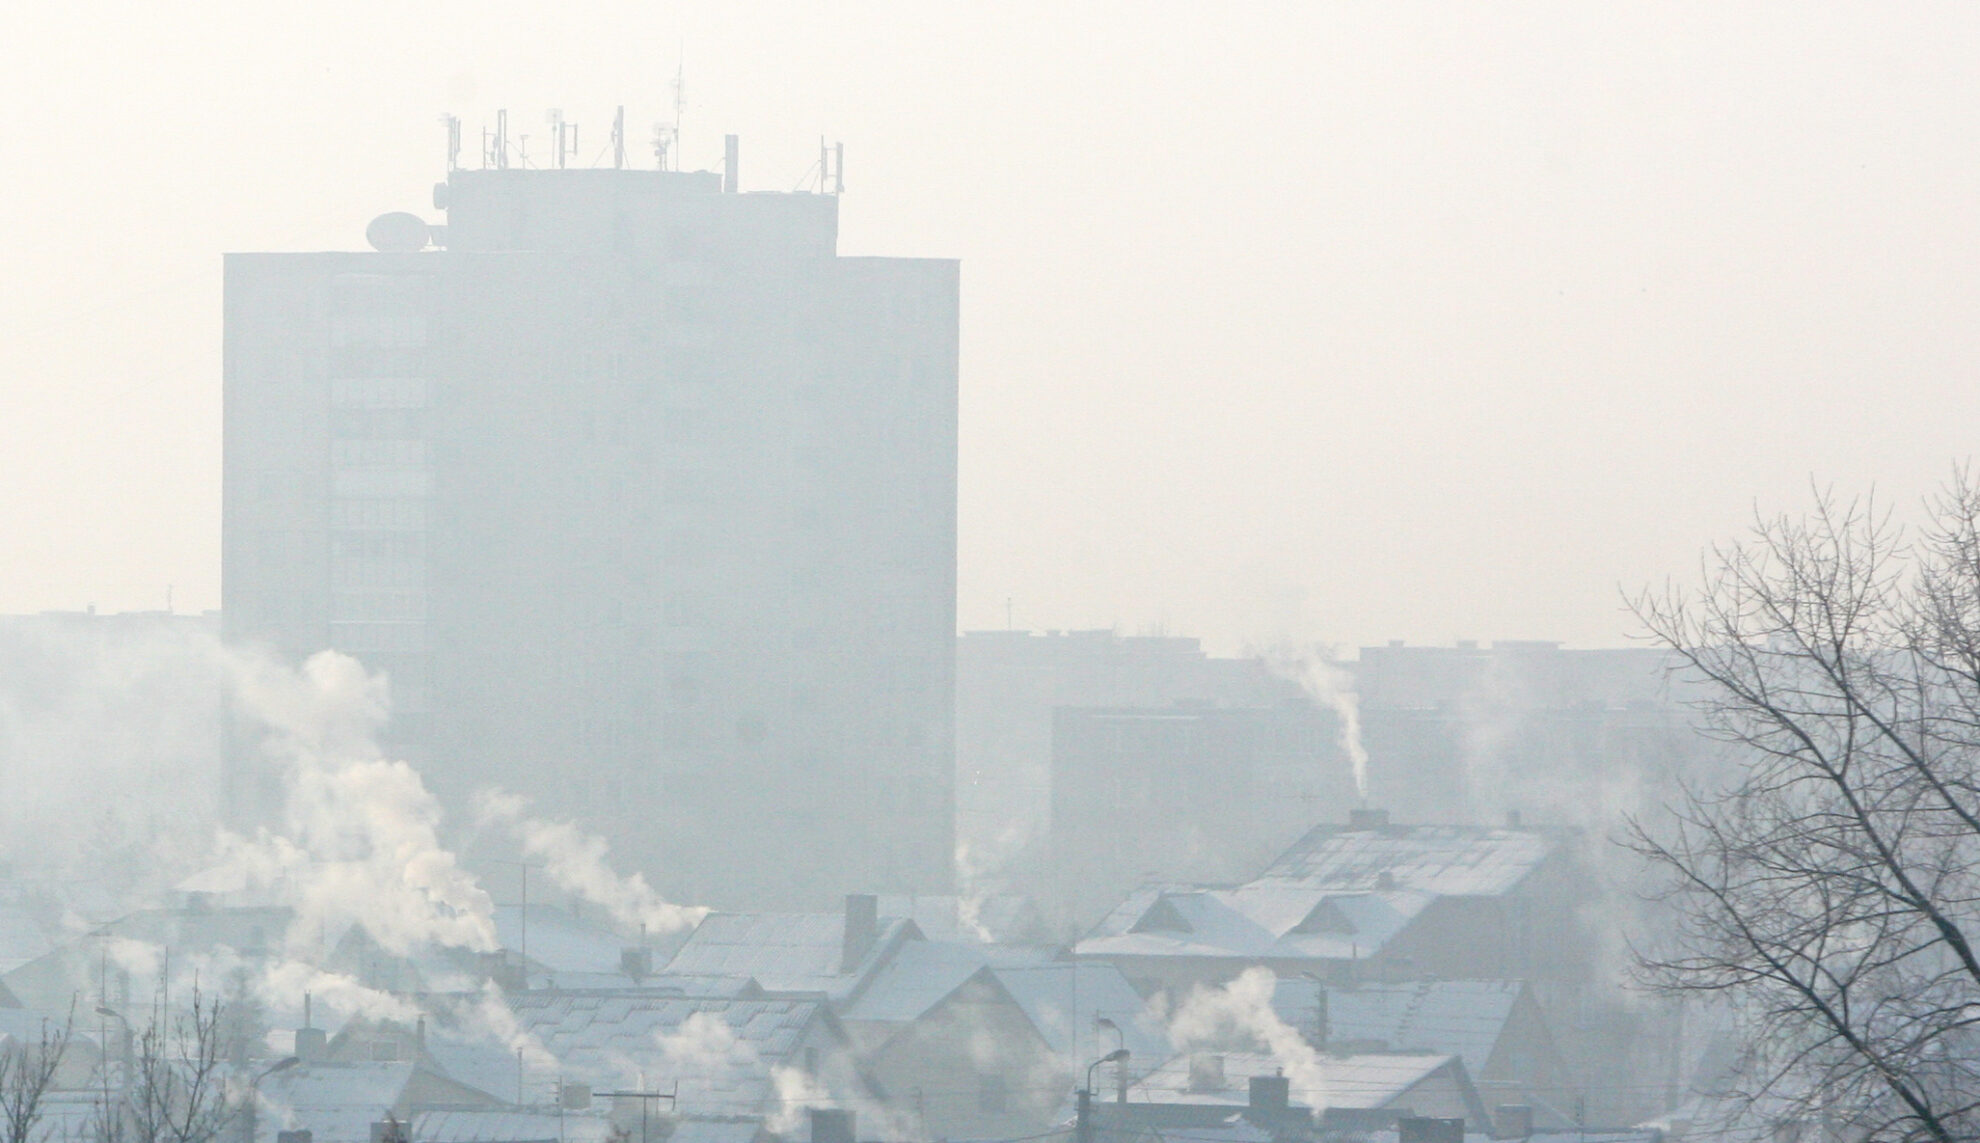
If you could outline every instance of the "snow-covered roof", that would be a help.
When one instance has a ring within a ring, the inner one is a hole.
[[[739,1000],[658,996],[649,994],[520,993],[508,1000],[522,1031],[558,1060],[567,1076],[588,1081],[596,1089],[637,1087],[640,1083],[679,1080],[679,1109],[690,1114],[750,1115],[771,1104],[775,1087],[772,1068],[801,1064],[799,1052],[813,1026],[830,1018],[820,1001],[800,999]]]
[[[1233,957],[1243,959],[1362,959],[1376,952],[1420,914],[1435,898],[1418,890],[1330,891],[1254,883],[1230,889],[1150,886],[1134,892],[1075,947],[1081,956]]]
[[[1247,960],[1354,960],[1374,955],[1440,897],[1495,896],[1509,892],[1554,854],[1558,845],[1549,835],[1537,831],[1440,826],[1411,826],[1356,830],[1324,825],[1309,832],[1255,880],[1235,887],[1147,886],[1132,894],[1076,946],[1082,956],[1233,958]]]
[[[1207,1090],[1192,1085],[1192,1059],[1204,1053],[1184,1053],[1171,1058],[1130,1085],[1130,1102],[1245,1105],[1249,1100],[1249,1082],[1252,1077],[1288,1074],[1290,1078],[1292,1103],[1314,1108],[1380,1109],[1394,1103],[1410,1089],[1457,1061],[1450,1055],[1407,1054],[1319,1055],[1303,1069],[1289,1070],[1271,1055],[1260,1053],[1219,1053],[1223,1083]]]
[[[563,1115],[505,1110],[446,1110],[415,1113],[412,1118],[410,1137],[420,1143],[603,1143],[611,1136],[611,1124],[604,1117],[595,1115]]]
[[[922,938],[918,928],[908,918],[880,918],[876,938],[851,972],[841,972],[844,937],[844,913],[711,913],[697,926],[666,967],[669,973],[710,976],[752,977],[770,992],[819,992],[841,1001],[853,997],[875,969],[889,960],[900,943]]]
[[[9,971],[52,951],[56,947],[46,931],[27,908],[17,905],[0,903],[0,974]]]
[[[1041,965],[992,967],[994,978],[1011,994],[1054,1052],[1076,1061],[1090,1060],[1124,1045],[1139,1065],[1151,1064],[1169,1051],[1166,1035],[1147,1013],[1145,1002],[1114,965],[1068,961]],[[1121,1030],[1118,1044],[1113,1031],[1095,1026],[1098,1018],[1108,1019]]]
[[[532,905],[528,911],[526,931],[527,956],[530,962],[553,972],[615,973],[619,968],[623,949],[630,943],[608,928],[575,918],[566,911],[552,906]],[[505,949],[519,949],[524,945],[525,927],[520,906],[496,906],[494,919],[499,943]]]
[[[1043,928],[1043,916],[1031,898],[1014,895],[992,895],[978,896],[897,894],[878,896],[878,911],[881,916],[912,919],[927,939],[938,941],[979,942],[984,943],[1022,941]]]
[[[417,1066],[410,1062],[336,1064],[301,1064],[264,1078],[259,1084],[260,1108],[255,1124],[257,1141],[272,1141],[279,1130],[310,1129],[317,1143],[371,1143],[371,1126],[399,1105]]]
[[[1555,852],[1556,844],[1546,833],[1530,830],[1427,825],[1356,829],[1325,825],[1314,828],[1279,857],[1253,884],[1293,886],[1337,892],[1411,890],[1436,896],[1496,896],[1509,892]]]
[[[861,995],[840,1012],[847,1021],[901,1023],[915,1021],[989,964],[980,946],[940,941],[915,941],[904,944],[895,957],[875,971]]]
[[[1327,1036],[1330,1043],[1379,1045],[1382,1049],[1404,1052],[1426,1051],[1460,1056],[1471,1075],[1482,1073],[1526,986],[1523,982],[1496,980],[1447,980],[1365,984],[1351,988],[1326,988],[1312,979],[1286,979],[1276,983],[1271,1005],[1283,1020],[1301,1032],[1311,1035],[1319,1020],[1319,994],[1326,993]]]

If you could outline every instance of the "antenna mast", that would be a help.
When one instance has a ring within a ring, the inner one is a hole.
[[[612,147],[614,158],[614,169],[623,169],[625,164],[624,126],[625,110],[623,105],[619,105],[616,110],[612,130]]]

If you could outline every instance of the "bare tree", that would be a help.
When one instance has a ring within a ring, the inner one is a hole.
[[[1639,598],[1638,616],[1706,685],[1707,730],[1731,746],[1741,769],[1720,787],[1689,789],[1668,823],[1632,822],[1632,844],[1664,877],[1662,888],[1678,919],[1667,946],[1639,956],[1644,978],[1667,992],[1723,996],[1743,1026],[1746,1057],[1729,1087],[1751,1113],[1875,1139],[1980,1139],[1980,955],[1974,948],[1980,916],[1980,491],[1962,470],[1928,506],[1926,526],[1911,539],[1871,499],[1843,502],[1820,491],[1807,517],[1763,520],[1745,544],[1712,550],[1702,588]]]
[[[168,1013],[160,1002],[138,1040],[129,1084],[117,1111],[105,1125],[104,1137],[136,1143],[212,1143],[242,1119],[250,1095],[228,1053],[229,1009],[219,998],[206,996],[195,982],[188,1008]]]
[[[44,1112],[43,1101],[52,1086],[68,1049],[73,1029],[73,1005],[67,1021],[58,1028],[50,1021],[43,1020],[38,1040],[32,1044],[10,1041],[0,1045],[0,1133],[0,1143],[28,1143]]]

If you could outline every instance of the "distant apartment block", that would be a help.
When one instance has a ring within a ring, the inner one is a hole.
[[[394,744],[457,811],[479,787],[502,786],[603,831],[617,854],[669,893],[717,906],[786,908],[830,902],[849,889],[936,893],[949,887],[952,862],[958,264],[951,260],[839,256],[836,194],[737,193],[733,148],[728,172],[458,169],[435,192],[445,228],[397,214],[374,223],[375,253],[235,253],[226,260],[224,611],[227,634],[299,658],[326,647],[348,652],[392,677]]]

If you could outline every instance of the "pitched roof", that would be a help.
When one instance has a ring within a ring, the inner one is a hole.
[[[1293,1082],[1292,1102],[1315,1108],[1377,1109],[1387,1106],[1444,1067],[1463,1066],[1450,1055],[1421,1054],[1319,1055],[1310,1073]],[[1171,1058],[1130,1086],[1130,1102],[1247,1105],[1251,1077],[1282,1074],[1282,1064],[1273,1057],[1262,1053],[1220,1053],[1223,1085],[1210,1090],[1192,1090],[1192,1059],[1201,1053],[1184,1053]]]
[[[1017,1002],[1053,1051],[1072,1060],[1088,1061],[1122,1046],[1129,1048],[1133,1060],[1150,1063],[1168,1054],[1169,1046],[1165,1031],[1147,1014],[1146,1003],[1114,965],[1066,961],[1050,964],[992,967],[992,975]],[[1113,1032],[1095,1025],[1098,1018],[1110,1020],[1121,1032],[1118,1046]]]
[[[882,1023],[907,1023],[919,1018],[989,964],[980,946],[940,941],[915,941],[905,943],[891,960],[876,970],[858,998],[843,1008],[840,1015],[847,1021]]]
[[[744,1115],[758,1113],[774,1101],[773,1067],[794,1066],[806,1035],[821,1021],[837,1030],[821,1001],[805,999],[744,1000],[674,997],[637,993],[520,993],[508,999],[523,1033],[542,1045],[570,1077],[590,1081],[597,1090],[679,1078],[679,1110],[691,1114]]]
[[[1339,892],[1402,889],[1440,896],[1496,896],[1510,891],[1558,849],[1550,835],[1533,830],[1424,825],[1355,829],[1323,824],[1310,831],[1270,865],[1254,884],[1282,885]]]
[[[1374,955],[1440,896],[1496,896],[1511,891],[1558,850],[1554,837],[1538,831],[1418,825],[1359,830],[1325,825],[1312,830],[1277,859],[1258,879],[1235,887],[1146,886],[1132,894],[1075,947],[1082,956],[1234,958],[1248,960],[1353,960]]]
[[[611,1136],[611,1123],[601,1116],[562,1115],[504,1110],[446,1110],[419,1112],[412,1116],[410,1137],[424,1143],[603,1143]]]
[[[416,1064],[409,1062],[302,1064],[265,1078],[258,1086],[262,1105],[255,1122],[257,1140],[272,1140],[279,1130],[308,1128],[321,1143],[370,1143],[372,1124],[398,1105],[414,1075]]]
[[[1378,1044],[1381,1050],[1404,1052],[1426,1051],[1459,1056],[1472,1076],[1482,1073],[1526,986],[1523,982],[1496,980],[1447,980],[1363,985],[1352,988],[1325,988],[1314,980],[1290,979],[1276,983],[1271,1006],[1290,1026],[1310,1034],[1319,1021],[1319,994],[1326,994],[1327,1039],[1331,1044]]]
[[[56,947],[46,931],[27,908],[12,904],[0,904],[0,973],[10,971],[52,951]]]
[[[878,896],[878,911],[881,916],[911,919],[929,940],[990,943],[1022,941],[1035,935],[1044,928],[1043,914],[1030,898],[1014,895],[977,896],[896,894]]]
[[[697,926],[667,966],[667,972],[692,975],[752,977],[770,992],[818,992],[842,1001],[853,998],[874,970],[891,958],[903,942],[921,940],[921,933],[909,918],[880,918],[876,939],[851,972],[841,972],[845,921],[843,913],[711,913]]]
[[[552,972],[586,972],[611,973],[619,970],[622,950],[631,942],[622,939],[610,929],[572,917],[567,911],[552,906],[532,905],[527,914],[527,953],[529,961]],[[503,948],[520,949],[524,941],[524,918],[518,905],[496,906],[494,918],[498,940]]]
[[[1077,945],[1076,952],[1083,956],[1181,956],[1253,959],[1359,959],[1372,955],[1411,922],[1435,898],[1418,890],[1332,891],[1254,883],[1223,889],[1150,886],[1134,892]]]

